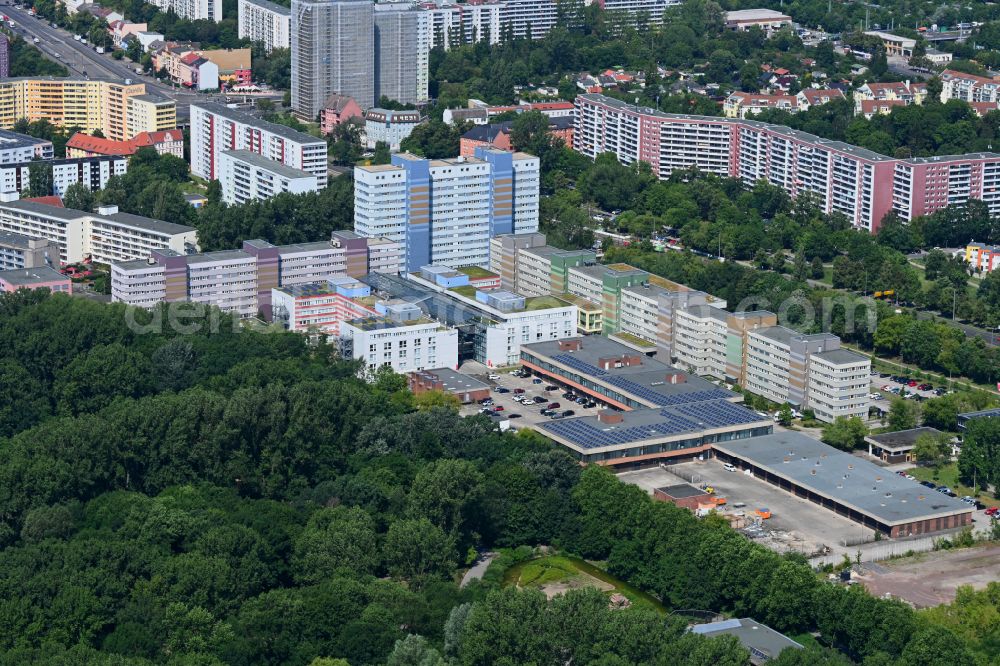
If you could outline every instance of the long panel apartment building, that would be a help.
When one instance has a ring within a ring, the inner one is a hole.
[[[47,266],[54,267],[59,265],[60,253],[59,246],[49,239],[0,231],[0,271],[35,268]]]
[[[215,103],[197,103],[190,106],[191,142],[190,160],[192,173],[208,180],[219,179],[221,174],[220,154],[227,151],[249,151],[282,165],[310,173],[316,177],[317,187],[324,188],[327,182],[327,144],[323,140],[285,126],[263,120],[244,112]]]
[[[142,132],[155,132],[174,129],[176,125],[176,106],[174,101],[149,93],[144,83],[95,79],[45,78],[6,79],[0,82],[0,128],[10,129],[20,119],[26,119],[30,122],[45,120],[60,127],[75,127],[90,134],[99,129],[108,140],[125,141]]]
[[[117,206],[101,206],[95,213],[64,208],[31,201],[0,202],[0,231],[51,241],[59,249],[58,258],[63,264],[80,262],[86,259],[105,264],[145,258],[154,250],[169,250],[182,254],[197,251],[197,231],[192,227],[119,212]]]
[[[982,153],[947,157],[896,159],[841,142],[832,141],[786,127],[749,120],[664,113],[599,95],[578,95],[574,149],[592,158],[610,151],[624,164],[646,161],[660,178],[666,179],[676,170],[694,168],[707,173],[737,178],[749,185],[762,180],[781,187],[793,197],[806,191],[816,197],[825,212],[842,214],[856,227],[876,232],[884,216],[893,210],[906,220],[975,198],[985,201],[994,215],[1000,214],[1000,154]]]
[[[246,150],[223,151],[219,156],[219,179],[222,191],[222,200],[229,204],[239,205],[255,199],[267,199],[282,193],[301,194],[318,191],[318,180],[315,175],[283,164]]]
[[[79,183],[91,191],[102,190],[112,176],[120,176],[127,172],[128,160],[123,157],[100,156],[99,157],[76,158],[53,160],[37,160],[15,164],[0,164],[0,194],[12,196],[25,192],[29,188],[31,169],[52,170],[52,190],[50,194],[62,197],[70,185]]]
[[[276,48],[290,48],[290,8],[265,0],[238,0],[237,6],[238,18],[238,36],[242,39],[248,39],[254,42],[262,43],[268,53]]]
[[[114,262],[111,270],[112,300],[139,307],[149,308],[161,302],[188,301],[208,304],[243,317],[253,317],[261,313],[266,320],[273,318],[272,290],[322,282],[340,276],[361,277],[369,271],[368,240],[350,232],[334,232],[330,241],[277,246],[262,240],[244,241],[242,249],[198,254],[187,254],[168,249],[151,252],[144,259]]]
[[[54,148],[52,142],[48,140],[35,138],[28,135],[0,129],[0,165],[17,164],[31,161],[37,159],[52,159],[54,155]]]
[[[179,17],[183,19],[195,20],[204,19],[218,23],[223,17],[223,0],[150,0],[150,3],[165,12],[172,11]]]
[[[384,237],[400,244],[403,252],[405,269],[411,273],[428,264],[441,264],[453,267],[489,265],[489,240],[498,234],[537,232],[539,193],[539,158],[526,154],[479,148],[474,158],[428,160],[406,153],[394,155],[391,164],[355,168],[355,232],[367,237]]]

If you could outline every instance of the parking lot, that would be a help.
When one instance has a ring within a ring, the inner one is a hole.
[[[901,394],[905,390],[906,395],[915,397],[911,399],[929,399],[939,397],[935,390],[940,388],[925,380],[917,381],[917,385],[911,387],[908,382],[904,383],[895,380],[890,376],[883,373],[871,375],[871,393],[880,395],[881,399],[873,399],[872,404],[887,412],[890,406],[890,401],[893,396]],[[925,383],[931,384],[932,388],[924,390],[918,388]]]
[[[796,497],[770,484],[739,472],[728,472],[717,459],[674,464],[663,468],[654,468],[618,474],[621,480],[641,487],[651,494],[654,488],[686,482],[699,486],[705,484],[714,488],[716,496],[726,498],[727,504],[720,510],[724,513],[742,512],[750,520],[757,509],[768,508],[772,518],[762,521],[765,534],[756,536],[755,540],[778,552],[795,551],[811,556],[829,548],[831,553],[849,553],[852,557],[857,547],[845,547],[843,543],[873,538],[873,531],[804,499]]]
[[[553,403],[558,403],[557,412],[562,413],[568,410],[572,411],[574,416],[592,416],[598,411],[599,405],[588,408],[563,397],[565,389],[556,383],[530,377],[524,378],[510,374],[509,370],[497,374],[481,365],[466,363],[459,370],[490,385],[494,409],[501,408],[500,412],[509,418],[511,428],[535,427],[538,423],[550,420],[550,417],[539,413]],[[479,412],[482,408],[480,404],[464,405],[461,414],[467,415]],[[518,395],[528,397],[532,402],[524,404],[513,399]],[[535,397],[543,398],[544,402],[534,402]],[[503,388],[510,392],[498,392],[496,388]],[[490,380],[490,375],[500,378]],[[555,388],[547,390],[550,386]],[[519,389],[522,393],[516,393]]]

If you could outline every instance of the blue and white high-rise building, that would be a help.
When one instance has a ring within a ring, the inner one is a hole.
[[[539,199],[539,158],[527,154],[480,147],[473,157],[429,160],[405,153],[393,155],[391,164],[355,168],[355,232],[368,238],[384,237],[401,244],[406,272],[413,272],[430,263],[453,267],[489,265],[489,240],[496,235],[537,231]]]

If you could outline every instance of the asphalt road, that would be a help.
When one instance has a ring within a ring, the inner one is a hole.
[[[135,65],[126,59],[116,61],[109,53],[99,54],[91,46],[77,42],[72,34],[60,28],[52,28],[47,20],[33,17],[25,10],[13,5],[3,4],[1,9],[15,21],[15,31],[31,43],[35,37],[40,41],[34,44],[46,57],[67,67],[74,74],[92,78],[129,79],[147,84],[147,90],[154,91],[174,100],[177,105],[178,124],[185,124],[189,114],[189,105],[196,101],[219,101],[225,95],[192,92],[167,85],[150,76],[135,72]],[[282,93],[276,92],[263,97],[280,97]]]

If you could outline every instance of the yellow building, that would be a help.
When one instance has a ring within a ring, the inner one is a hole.
[[[107,139],[119,141],[126,140],[141,132],[174,129],[176,125],[175,102],[147,94],[145,83],[119,83],[115,81],[54,78],[14,78],[0,81],[0,128],[9,129],[22,117],[30,121],[47,120],[53,124],[66,127],[78,127],[89,134],[99,129]]]

